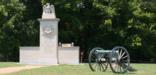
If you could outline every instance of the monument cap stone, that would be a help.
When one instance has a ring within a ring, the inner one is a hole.
[[[51,3],[46,3],[43,7],[42,19],[55,19],[56,18],[54,5],[50,4]]]

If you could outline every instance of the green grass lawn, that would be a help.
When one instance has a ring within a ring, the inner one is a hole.
[[[16,63],[18,62],[0,62],[0,68],[9,67],[18,66],[22,66],[19,64]]]
[[[39,69],[26,70],[15,73],[7,74],[8,75],[120,75],[122,74],[115,74],[109,69],[105,72],[92,72],[89,67],[88,64],[82,64],[80,65],[65,65],[53,66],[38,68]],[[122,75],[156,75],[156,64],[131,64],[131,66],[132,66],[138,70],[137,72],[131,72],[123,74]]]

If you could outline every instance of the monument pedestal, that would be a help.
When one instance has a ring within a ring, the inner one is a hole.
[[[41,57],[40,58],[42,63],[57,64],[58,64],[58,55],[57,57],[58,53],[58,48],[57,50],[58,42],[58,23],[59,19],[57,18],[55,19],[39,19],[40,23],[40,53]]]

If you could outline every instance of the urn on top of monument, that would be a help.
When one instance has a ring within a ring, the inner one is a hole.
[[[55,19],[56,18],[54,5],[49,4],[51,3],[46,3],[43,7],[42,19]]]

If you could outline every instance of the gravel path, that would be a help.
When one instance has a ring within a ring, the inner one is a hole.
[[[22,66],[14,67],[0,68],[0,74],[6,74],[20,71],[25,70],[29,70],[30,69],[44,67],[42,66],[34,65],[36,66],[32,65],[25,65],[27,66]]]

